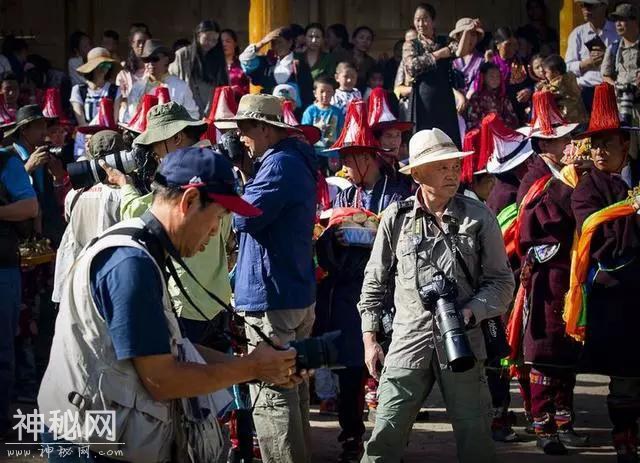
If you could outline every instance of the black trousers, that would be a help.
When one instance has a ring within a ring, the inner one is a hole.
[[[363,419],[363,412],[365,404],[365,393],[364,388],[367,376],[367,370],[365,366],[360,367],[350,367],[335,371],[339,378],[339,404],[338,409],[339,421],[342,431],[338,439],[340,442],[350,439],[362,440],[365,430]]]

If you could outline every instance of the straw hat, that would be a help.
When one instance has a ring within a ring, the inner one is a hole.
[[[120,63],[116,60],[112,58],[110,52],[105,48],[101,47],[97,47],[90,50],[87,56],[87,62],[75,69],[77,72],[83,74],[88,74],[95,70],[100,64],[105,63],[111,63],[114,68],[120,69]]]
[[[533,115],[531,123],[516,130],[526,136],[544,139],[550,139],[561,138],[573,131],[580,124],[574,123],[567,123],[560,111],[552,92],[546,90],[536,91],[533,95]]]
[[[475,20],[471,18],[466,17],[459,19],[456,23],[455,28],[451,31],[449,35],[451,38],[455,38],[458,34],[462,34],[465,31],[469,30],[473,30],[479,33],[481,37],[484,37],[485,31],[480,27],[475,27],[474,22]]]
[[[284,122],[281,99],[272,95],[260,94],[248,94],[241,97],[236,115],[232,117],[228,117],[216,120],[216,124],[219,122],[234,122],[236,124],[233,128],[237,127],[237,122],[240,121],[253,120],[261,122],[277,127],[287,129],[294,128]]]
[[[461,152],[447,134],[438,128],[427,129],[416,132],[411,138],[409,142],[409,163],[398,171],[404,174],[410,174],[412,169],[426,164],[446,160],[462,158],[473,153],[473,151]]]

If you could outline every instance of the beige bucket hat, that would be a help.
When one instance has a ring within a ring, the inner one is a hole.
[[[473,154],[473,151],[464,152],[460,151],[447,134],[438,128],[420,130],[412,136],[409,142],[409,164],[398,171],[404,174],[410,174],[412,169],[425,164],[446,160],[461,158]]]

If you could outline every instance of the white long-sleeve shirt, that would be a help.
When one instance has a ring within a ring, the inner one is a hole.
[[[565,56],[565,60],[567,65],[567,70],[576,75],[578,83],[581,87],[594,87],[602,82],[602,76],[600,70],[590,70],[583,73],[580,69],[580,62],[589,56],[589,51],[585,44],[596,37],[597,34],[605,44],[607,48],[615,41],[619,39],[614,23],[610,21],[606,21],[600,33],[596,32],[590,23],[586,23],[576,27],[570,34],[568,40],[568,44]]]

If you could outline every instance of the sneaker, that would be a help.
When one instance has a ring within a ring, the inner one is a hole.
[[[537,437],[537,447],[543,450],[546,455],[567,455],[568,451],[564,445],[560,440],[557,434],[548,434],[546,435],[542,434]]]
[[[501,426],[503,427],[496,428],[492,430],[492,437],[494,441],[499,442],[510,443],[519,442],[523,439],[509,426]]]
[[[565,445],[571,447],[584,447],[589,445],[589,436],[585,434],[579,434],[571,427],[566,428],[558,430],[558,435],[561,442]]]
[[[343,451],[340,455],[338,460],[340,463],[359,462],[364,452],[363,442],[361,440],[353,438],[347,438],[342,444]]]
[[[328,400],[323,400],[320,402],[319,411],[320,415],[336,415],[337,413],[337,403],[335,399],[326,399]]]

